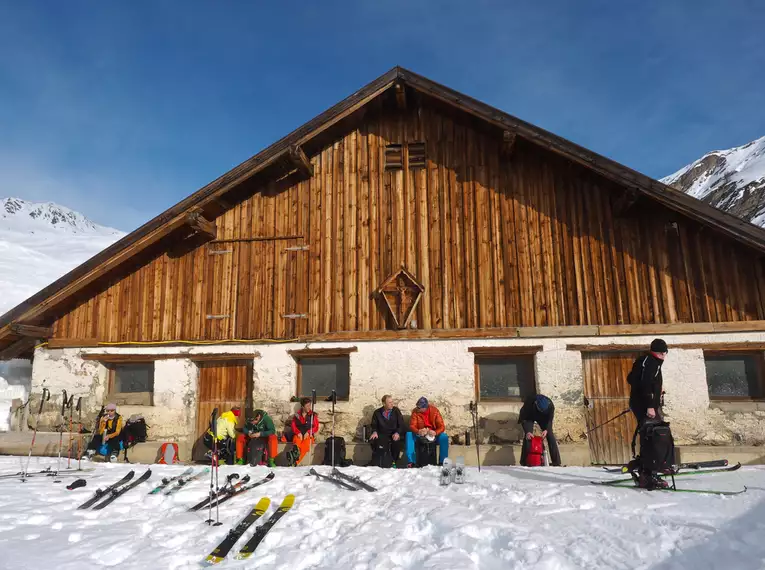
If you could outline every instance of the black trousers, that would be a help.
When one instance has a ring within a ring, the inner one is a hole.
[[[397,441],[392,440],[392,434],[383,434],[378,432],[378,438],[369,441],[373,451],[373,462],[377,454],[383,453],[387,450],[390,451],[391,460],[393,463],[397,463],[401,454],[402,449],[403,439],[401,438]]]
[[[553,433],[552,426],[544,426],[540,424],[540,427],[543,431],[547,429],[547,437],[546,435],[547,446],[550,456],[550,460],[553,466],[561,466],[561,459],[557,441]],[[522,446],[521,465],[526,465],[526,461],[528,454],[530,442],[525,436],[526,433],[532,433],[533,431],[534,421],[524,421],[522,424],[524,435]]]
[[[89,445],[88,444],[88,449],[92,449],[98,453],[103,443],[103,434],[97,434],[93,436],[93,437]],[[108,454],[118,454],[120,450],[119,443],[119,437],[115,437],[110,439],[106,442],[108,449]]]
[[[217,442],[218,457],[224,459],[226,464],[231,465],[235,464],[236,452],[236,444],[234,439],[228,436],[225,438]],[[213,445],[212,437],[207,432],[203,438],[203,444],[211,450]]]

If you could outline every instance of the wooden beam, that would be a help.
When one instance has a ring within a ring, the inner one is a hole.
[[[502,356],[525,355],[532,355],[543,350],[543,345],[531,345],[529,346],[502,346],[480,347],[469,347],[467,351],[473,353],[477,356]]]
[[[179,359],[187,359],[197,362],[238,360],[250,360],[260,357],[260,353],[256,352],[246,353],[222,353],[194,354],[186,352],[179,353],[150,354],[98,353],[84,353],[79,356],[84,360],[91,361],[98,361],[108,364],[112,363],[131,362],[147,362],[160,360]]]
[[[357,347],[338,348],[327,348],[307,349],[289,350],[288,352],[294,359],[318,357],[345,356],[353,352],[357,352]]]
[[[503,133],[502,154],[504,157],[508,157],[512,155],[513,150],[515,146],[516,138],[516,132],[512,131],[505,130]]]
[[[19,323],[13,323],[9,326],[12,332],[18,335],[26,337],[31,337],[39,339],[46,339],[53,335],[53,328]]]
[[[21,354],[33,348],[37,343],[37,339],[30,337],[24,337],[0,350],[0,360],[6,360],[18,357]]]
[[[199,210],[193,210],[187,214],[186,219],[187,224],[195,233],[200,235],[205,238],[209,238],[209,240],[214,240],[217,236],[217,228],[215,222],[207,220]]]
[[[307,178],[313,177],[313,166],[309,160],[301,147],[297,145],[294,145],[289,148],[288,158],[291,163],[301,174]]]
[[[710,352],[756,352],[765,351],[765,343],[761,342],[709,342],[705,343],[699,342],[690,342],[688,343],[669,343],[669,348],[670,354],[675,350],[687,350],[700,349]],[[586,352],[636,352],[647,353],[649,349],[648,344],[615,344],[567,344],[566,349],[571,351]]]
[[[406,92],[405,86],[400,83],[396,83],[395,88],[396,99],[398,110],[405,111],[407,107]]]

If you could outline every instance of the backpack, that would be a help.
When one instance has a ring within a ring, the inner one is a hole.
[[[627,377],[627,381],[630,386],[635,385],[639,383],[642,376],[643,371],[647,357],[647,356],[636,359],[634,363],[632,368]]]
[[[138,443],[147,441],[147,426],[143,417],[141,416],[131,416],[128,420],[123,428],[121,437],[126,450]]]
[[[646,421],[641,427],[639,432],[640,440],[640,452],[638,459],[640,467],[643,471],[655,473],[664,473],[671,472],[675,457],[674,443],[668,422],[658,421]]]
[[[392,468],[392,456],[390,450],[390,445],[383,445],[378,438],[377,440],[372,442],[372,459],[370,466],[385,468]]]
[[[425,438],[421,437],[417,439],[415,447],[416,463],[417,468],[429,465],[438,465],[437,454],[437,446],[436,441],[429,441]]]
[[[533,436],[528,445],[528,450],[525,461],[525,466],[534,467],[543,465],[543,457],[544,451],[543,440],[541,436]]]
[[[325,442],[325,447],[323,465],[332,465],[332,449],[334,445],[334,462],[335,466],[346,467],[353,464],[352,460],[346,459],[346,445],[343,437],[330,436]]]
[[[263,438],[255,438],[248,441],[247,444],[247,463],[251,466],[255,466],[265,464],[267,457],[267,449],[266,440]]]

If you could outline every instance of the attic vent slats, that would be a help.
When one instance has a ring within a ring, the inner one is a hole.
[[[426,151],[424,142],[417,142],[413,143],[408,143],[409,167],[410,169],[417,168],[424,168],[426,165]]]
[[[394,170],[399,170],[403,168],[403,146],[400,144],[390,144],[386,146],[385,153],[385,171]]]

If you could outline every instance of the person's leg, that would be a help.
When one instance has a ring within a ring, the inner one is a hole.
[[[243,434],[238,434],[236,440],[236,463],[244,463],[246,459],[249,455],[248,452],[249,442],[250,438]]]
[[[400,439],[396,441],[391,439],[390,444],[391,456],[392,462],[397,464],[400,458],[402,446],[402,443]]]
[[[102,435],[98,434],[97,434],[95,435],[94,435],[87,449],[96,451],[97,453],[100,448],[102,444]]]
[[[118,455],[120,450],[120,441],[118,437],[109,439],[107,443],[109,456],[114,455]]]
[[[269,464],[272,466],[272,463],[275,462],[275,459],[278,454],[278,437],[274,434],[270,434],[272,435],[267,436],[267,444]]]
[[[405,435],[405,451],[407,463],[414,465],[415,463],[415,440],[413,432],[407,432]]]
[[[437,436],[435,440],[439,447],[439,465],[443,464],[444,460],[448,457],[448,448],[449,442],[448,435],[444,432]]]
[[[296,443],[300,451],[300,454],[297,463],[300,464],[306,454],[310,451],[311,441],[310,437],[307,435],[300,439],[295,439]]]
[[[526,436],[527,433],[533,433],[534,421],[523,421],[522,424],[523,434],[522,445],[522,449],[520,461],[520,465],[525,466],[527,465],[527,458],[529,450],[530,443]]]
[[[548,429],[547,438],[546,437],[549,452],[550,454],[550,460],[553,466],[561,466],[561,459],[559,449],[556,438],[553,433],[552,429]]]

